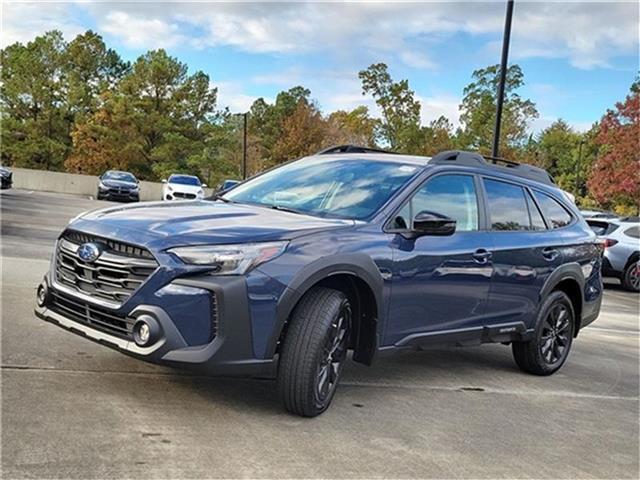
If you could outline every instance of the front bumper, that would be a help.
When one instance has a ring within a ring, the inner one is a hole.
[[[211,374],[247,376],[273,376],[275,369],[274,360],[255,358],[253,352],[250,315],[245,277],[215,277],[202,275],[184,279],[177,279],[150,295],[145,295],[143,299],[127,310],[126,317],[134,320],[144,315],[151,315],[161,325],[161,333],[158,340],[150,346],[141,347],[130,338],[97,328],[91,323],[89,311],[98,306],[88,305],[86,322],[79,316],[66,313],[54,301],[55,294],[64,294],[47,275],[43,282],[49,293],[43,306],[36,305],[35,312],[37,317],[77,334],[136,358],[153,363],[190,369]],[[209,319],[212,312],[203,306],[203,296],[215,295],[216,301],[215,325],[212,332],[203,330],[203,318]]]
[[[114,201],[121,201],[125,202],[130,201],[135,202],[139,201],[139,191],[130,191],[114,190],[111,189],[107,190],[99,190],[98,195],[102,199]]]

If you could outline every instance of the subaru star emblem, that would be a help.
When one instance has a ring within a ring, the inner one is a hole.
[[[97,244],[93,243],[84,243],[78,248],[77,253],[79,258],[84,261],[89,263],[93,262],[98,259],[101,253],[101,250]]]

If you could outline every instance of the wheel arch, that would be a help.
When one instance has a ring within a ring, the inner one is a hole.
[[[563,265],[554,271],[549,277],[542,288],[540,296],[540,304],[552,291],[562,291],[568,296],[572,303],[576,319],[576,327],[573,336],[577,336],[581,326],[584,301],[584,290],[585,280],[580,265],[576,263],[572,263]]]
[[[271,357],[277,353],[279,346],[286,335],[287,325],[292,313],[300,301],[308,291],[317,286],[323,286],[341,291],[350,299],[354,313],[354,329],[356,334],[352,346],[354,350],[353,360],[366,364],[371,364],[378,346],[379,339],[383,299],[383,280],[377,266],[369,256],[362,254],[349,254],[329,257],[317,260],[302,269],[287,288],[278,303],[275,327],[267,348],[267,355]]]

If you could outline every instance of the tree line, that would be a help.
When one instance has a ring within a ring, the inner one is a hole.
[[[149,51],[131,63],[125,61],[95,33],[89,30],[67,43],[59,31],[50,31],[27,43],[14,43],[0,51],[2,123],[2,163],[19,167],[73,172],[97,175],[108,169],[129,170],[142,179],[158,180],[173,172],[197,174],[210,185],[241,175],[243,116],[217,106],[217,89],[202,70],[190,74],[187,66],[161,49]],[[366,106],[326,113],[321,110],[309,89],[299,85],[279,93],[271,103],[259,97],[248,111],[248,174],[252,174],[332,145],[347,143],[389,149],[408,154],[431,155],[446,149],[467,149],[489,155],[492,143],[499,65],[494,65],[472,72],[470,84],[463,89],[458,129],[444,115],[424,126],[421,121],[421,105],[407,80],[394,80],[383,62],[358,72],[363,94],[373,96],[381,116],[374,117]],[[547,168],[563,189],[574,193],[581,205],[616,209],[621,213],[637,213],[640,196],[640,150],[638,144],[640,121],[640,84],[636,79],[627,95],[586,132],[578,132],[560,118],[537,135],[530,134],[529,125],[539,115],[534,101],[519,94],[525,80],[523,70],[515,64],[508,67],[500,148],[502,157]]]

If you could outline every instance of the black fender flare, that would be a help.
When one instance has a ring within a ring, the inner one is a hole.
[[[275,353],[283,329],[293,310],[299,301],[310,288],[322,280],[334,275],[343,274],[351,275],[365,282],[372,291],[376,301],[377,320],[376,335],[379,335],[380,321],[383,314],[383,287],[384,281],[376,264],[370,256],[362,253],[348,253],[334,255],[316,260],[302,268],[287,287],[278,302],[276,314],[276,321],[271,338],[269,340],[266,353],[268,358],[272,358]]]
[[[581,267],[578,263],[572,262],[573,263],[564,264],[560,266],[549,275],[540,292],[539,298],[540,304],[557,286],[561,282],[567,280],[573,280],[578,284],[580,293],[580,312],[582,312],[585,300],[584,299],[584,289],[586,281]],[[578,322],[582,322],[582,318],[578,318]]]

